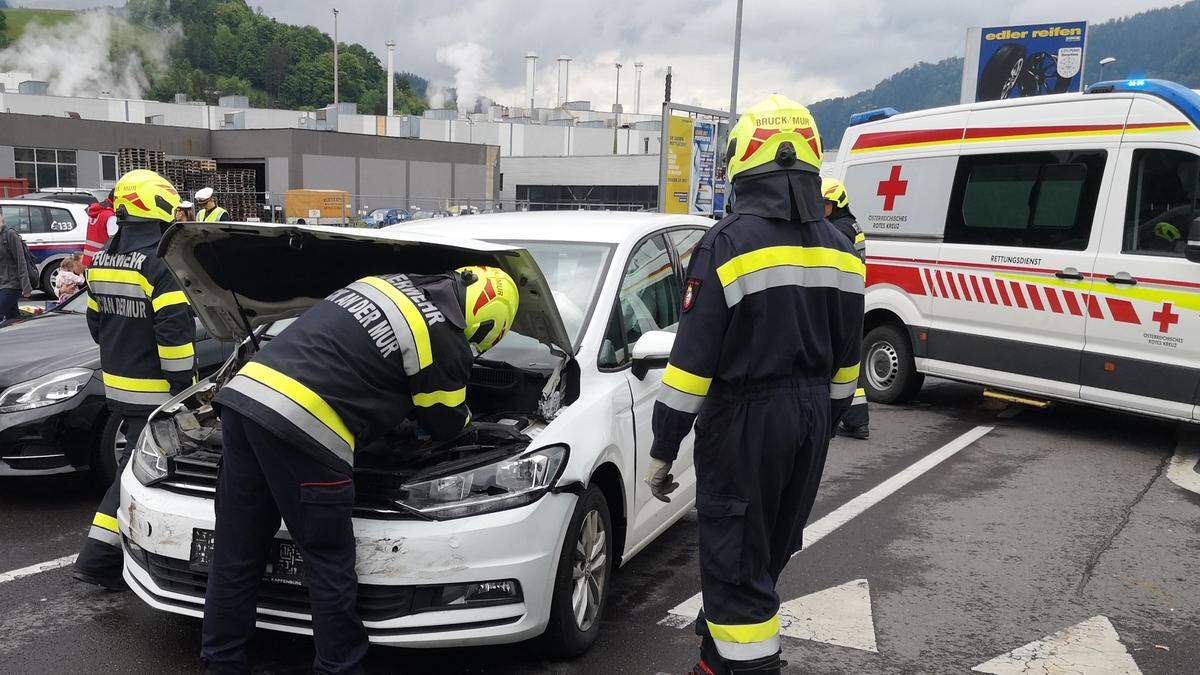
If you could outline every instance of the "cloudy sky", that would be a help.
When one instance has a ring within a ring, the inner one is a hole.
[[[338,7],[340,40],[360,42],[382,54],[388,38],[397,41],[397,68],[414,71],[437,83],[458,87],[461,92],[489,95],[503,104],[519,105],[524,96],[524,53],[540,53],[537,84],[537,105],[555,104],[557,55],[572,56],[570,98],[592,100],[597,108],[612,105],[615,88],[615,62],[622,62],[621,101],[630,112],[634,103],[633,62],[643,61],[642,111],[659,109],[666,67],[673,66],[675,101],[722,108],[728,107],[735,0],[441,0],[248,0],[269,15],[291,23],[310,23],[332,33],[332,7]],[[1155,0],[1020,0],[1002,3],[986,0],[745,0],[739,107],[777,91],[805,102],[858,91],[919,60],[934,61],[963,54],[966,26],[1084,19],[1096,22],[1178,2]],[[63,7],[121,3],[90,0],[20,0],[11,4]]]

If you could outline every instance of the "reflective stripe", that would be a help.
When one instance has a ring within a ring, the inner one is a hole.
[[[195,363],[195,357],[185,357],[177,359],[166,359],[160,358],[160,368],[165,372],[185,372],[193,370]]]
[[[86,248],[89,246],[98,250],[104,247],[105,242],[99,242],[91,240],[85,240],[84,244]]]
[[[856,388],[856,382],[850,382],[848,383],[831,383],[830,388],[830,395],[831,399],[843,399],[852,397]]]
[[[349,465],[353,467],[353,448],[336,432],[307,410],[287,396],[264,384],[243,374],[238,374],[226,385],[227,389],[238,392],[271,409],[321,446],[331,452]]]
[[[172,346],[162,345],[157,345],[157,349],[159,357],[165,359],[175,359],[194,356],[195,352],[194,348],[194,344],[189,342],[181,345]]]
[[[106,386],[133,392],[147,392],[162,393],[169,392],[170,388],[169,384],[165,379],[137,378],[125,377],[103,372],[103,381]]]
[[[438,404],[454,407],[465,403],[466,391],[465,387],[460,389],[451,391],[437,391],[422,393],[413,393],[412,398],[413,404],[418,407],[431,407]]]
[[[119,531],[119,527],[117,519],[113,516],[108,515],[97,511],[94,516],[92,524],[100,527],[115,533]]]
[[[99,312],[99,307],[94,298],[89,294],[87,301],[87,307],[89,310]]]
[[[428,327],[422,314],[413,301],[388,282],[378,277],[367,277],[359,280],[359,283],[367,284],[377,289],[387,296],[402,313],[410,330],[415,343],[419,367],[422,370],[432,364],[432,352]]]
[[[139,286],[143,291],[144,296],[148,298],[153,296],[154,287],[141,273],[133,270],[123,270],[91,267],[88,271],[87,278],[88,285],[92,286],[94,282],[111,282]]]
[[[862,405],[867,403],[866,394],[865,389],[861,388],[857,388],[854,393],[854,397],[851,403],[852,407]]]
[[[769,620],[756,624],[734,625],[722,625],[708,621],[707,626],[721,656],[727,659],[739,661],[747,661],[774,655],[780,651],[779,631],[780,623],[778,613]]]
[[[865,280],[861,275],[827,267],[776,266],[747,273],[738,277],[723,289],[727,307],[733,307],[745,296],[772,288],[791,286],[807,288],[833,288],[849,293],[864,294]]]
[[[112,282],[96,281],[90,281],[88,284],[91,293],[99,295],[104,295],[126,297],[138,300],[145,300],[146,296],[142,289],[137,285],[133,284]]]
[[[239,375],[245,376],[266,385],[291,401],[321,423],[340,438],[352,451],[355,446],[355,439],[337,412],[315,392],[300,382],[261,363],[249,362],[239,371]]]
[[[855,390],[854,396],[857,397],[865,397],[866,393],[864,388],[859,388]]]
[[[837,370],[830,380],[834,383],[855,383],[859,379],[860,371],[860,363],[855,363],[854,365]]]
[[[415,375],[421,368],[415,339],[406,318],[397,305],[382,291],[371,285],[361,282],[356,282],[347,287],[375,303],[383,312],[401,346],[402,359],[405,372],[410,376]]]
[[[759,249],[733,258],[717,268],[717,274],[723,286],[727,286],[741,277],[766,268],[781,266],[788,266],[810,268],[832,268],[865,278],[865,264],[855,255],[847,252],[821,247],[777,246]]]
[[[713,378],[700,376],[688,372],[672,364],[667,364],[662,380],[663,384],[682,392],[702,397],[707,395]]]
[[[703,396],[699,396],[680,391],[671,387],[662,387],[658,396],[657,401],[674,410],[685,413],[692,414],[698,413],[705,399]]]
[[[94,525],[89,528],[88,537],[107,545],[120,548],[120,534]]]
[[[136,392],[112,387],[105,385],[105,394],[106,398],[112,401],[134,405],[156,407],[165,403],[170,400],[170,393],[144,392]]]
[[[152,300],[152,308],[156,313],[166,307],[180,304],[187,305],[188,301],[186,295],[181,291],[172,291],[163,294],[157,297]]]
[[[865,243],[866,239],[865,234],[860,232],[855,236],[854,240],[854,244]]]

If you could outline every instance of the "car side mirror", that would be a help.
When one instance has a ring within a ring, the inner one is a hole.
[[[1200,218],[1196,218],[1190,225],[1185,253],[1186,258],[1191,262],[1200,263]]]
[[[632,356],[632,372],[639,380],[644,379],[649,370],[666,367],[676,335],[672,332],[659,330],[647,332],[640,337],[633,347]]]

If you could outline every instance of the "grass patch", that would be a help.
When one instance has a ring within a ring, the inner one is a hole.
[[[75,11],[65,10],[13,8],[0,10],[5,14],[7,25],[6,34],[11,41],[16,41],[24,32],[30,24],[53,25],[70,21],[75,15]]]

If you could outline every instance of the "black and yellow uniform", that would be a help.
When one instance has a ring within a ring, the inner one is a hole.
[[[705,234],[688,267],[681,322],[653,416],[652,458],[670,462],[699,414],[695,446],[701,577],[707,645],[714,642],[721,659],[707,655],[702,661],[711,670],[716,663],[763,662],[766,671],[778,673],[779,623],[775,583],[791,555],[798,550],[823,469],[832,428],[848,408],[858,377],[863,308],[864,266],[850,243],[823,217],[818,175],[806,171],[784,171],[735,179],[733,212]]]
[[[242,671],[246,669],[246,643],[254,630],[256,590],[280,516],[303,553],[313,619],[317,672],[352,672],[366,653],[367,637],[356,609],[355,541],[352,528],[354,452],[410,415],[436,439],[459,433],[470,421],[465,389],[475,355],[465,334],[465,281],[459,273],[424,276],[397,274],[366,277],[326,297],[263,347],[217,395],[223,426],[224,456],[217,488],[215,550],[206,594],[202,657],[210,669]]]
[[[162,230],[158,222],[121,221],[119,232],[110,239],[105,249],[96,255],[87,273],[88,292],[87,320],[92,336],[100,347],[102,377],[109,409],[124,419],[127,444],[118,466],[123,470],[151,411],[195,382],[194,319],[179,284],[156,253]],[[122,555],[116,517],[120,499],[119,476],[103,498],[75,567],[77,578],[109,586],[119,583],[122,570]]]
[[[842,419],[841,430],[849,435],[865,439],[869,433],[869,413],[865,390],[865,381],[866,373],[864,369],[860,374],[860,379],[850,408]],[[855,251],[865,265],[866,259],[866,237],[852,213],[846,208],[835,208],[828,220],[853,243]]]

